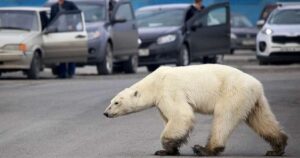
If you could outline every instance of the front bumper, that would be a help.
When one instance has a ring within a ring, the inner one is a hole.
[[[263,34],[259,34],[257,38],[257,59],[261,61],[268,62],[300,62],[300,44],[294,43],[274,43],[272,39],[272,36],[270,36]]]
[[[28,52],[24,53],[20,52],[0,52],[0,71],[11,70],[20,70],[29,69],[30,67],[31,62],[33,54],[32,52]]]
[[[162,44],[160,45],[155,42],[157,41],[153,42],[143,42],[140,47],[140,51],[141,53],[141,50],[146,50],[150,53],[146,55],[144,54],[139,53],[139,66],[156,65],[170,64],[174,64],[177,62],[177,58],[180,51],[181,45],[179,41],[175,41],[170,43]]]
[[[250,50],[255,50],[256,48],[256,43],[255,39],[242,38],[239,38],[235,39],[231,39],[231,48],[234,49]]]

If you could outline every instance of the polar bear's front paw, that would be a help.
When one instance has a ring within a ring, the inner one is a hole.
[[[172,156],[180,155],[179,151],[171,152],[164,150],[158,150],[160,151],[156,151],[155,154],[155,155],[160,156],[169,156],[167,155]]]

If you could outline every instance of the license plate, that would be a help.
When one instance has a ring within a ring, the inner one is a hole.
[[[300,52],[300,47],[283,47],[282,46],[281,51],[286,52]]]
[[[149,49],[140,49],[139,52],[139,56],[149,56],[150,52],[149,53]]]
[[[243,43],[241,44],[246,45],[255,45],[256,41],[252,40],[245,40],[241,42]]]

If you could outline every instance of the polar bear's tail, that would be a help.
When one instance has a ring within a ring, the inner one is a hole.
[[[284,151],[287,144],[287,140],[288,138],[287,136],[281,128],[273,113],[265,96],[263,94],[258,100],[254,108],[253,108],[246,121],[249,126],[263,138],[272,146],[273,150],[268,152],[267,155],[275,156],[280,156],[284,154]]]

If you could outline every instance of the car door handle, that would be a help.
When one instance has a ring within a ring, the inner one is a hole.
[[[83,35],[78,35],[74,38],[82,39],[80,38],[85,38],[87,36]]]

